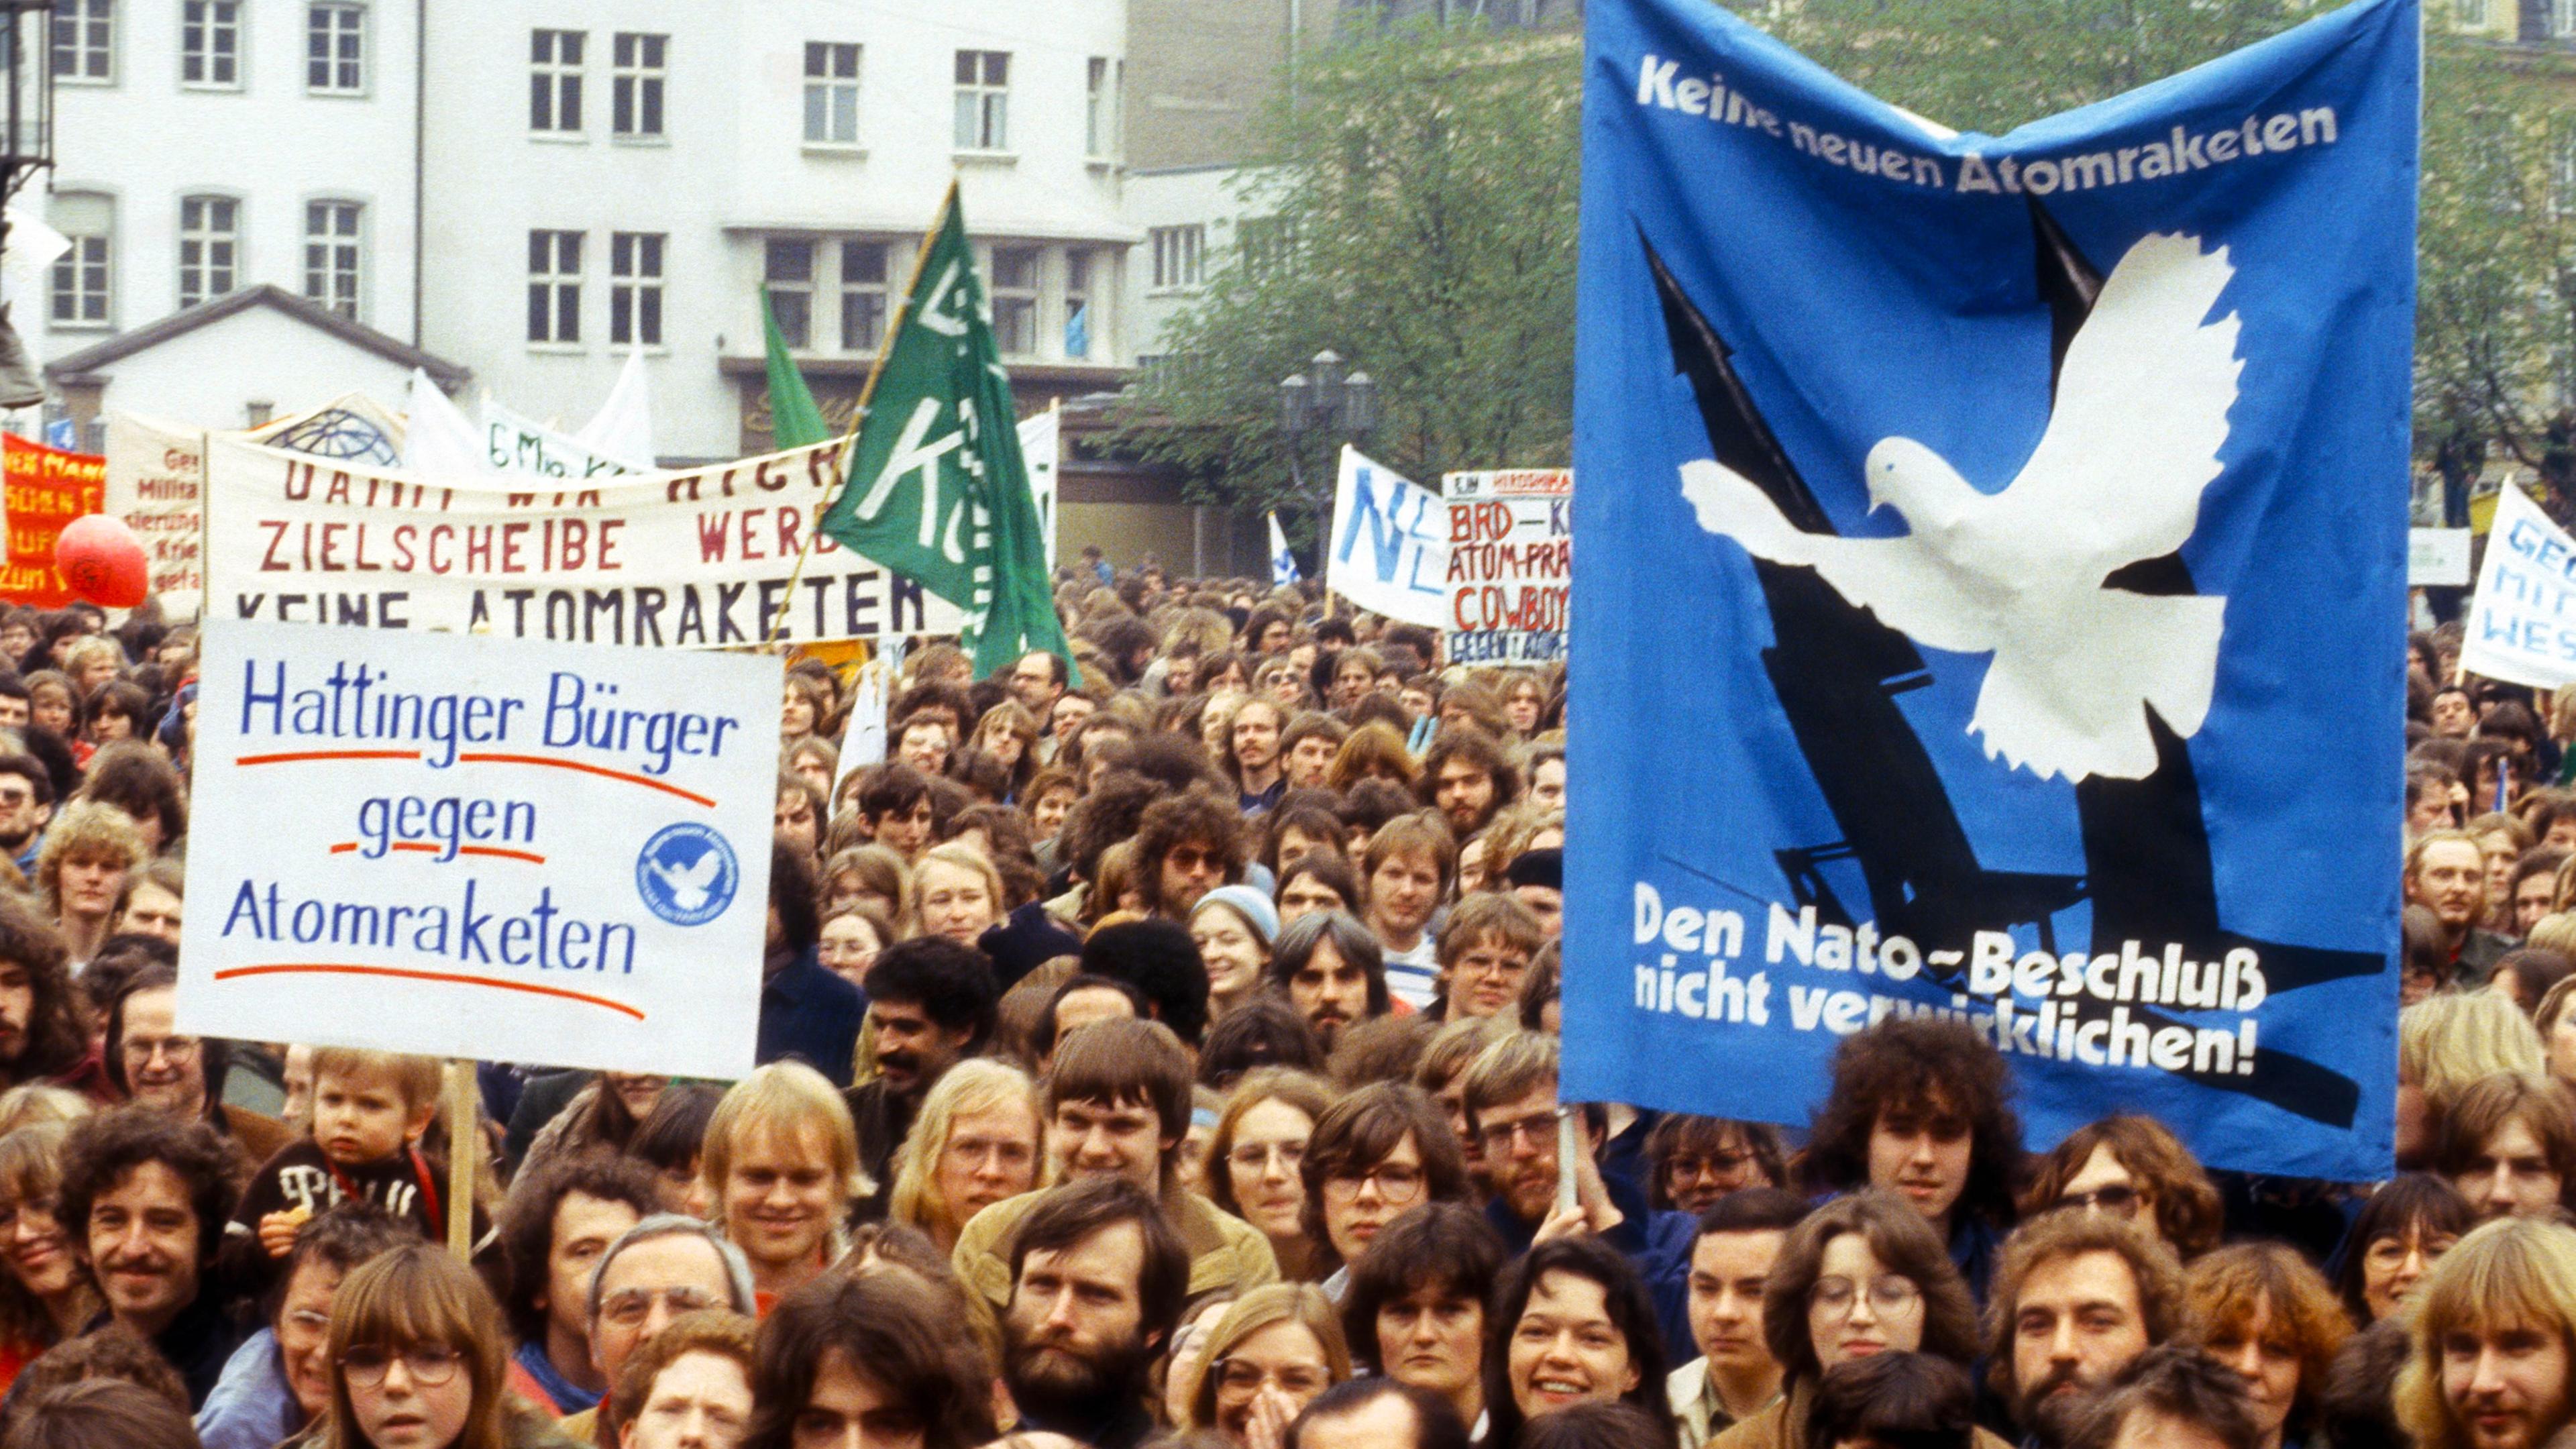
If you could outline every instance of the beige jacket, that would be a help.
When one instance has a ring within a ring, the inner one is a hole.
[[[1200,1194],[1183,1191],[1165,1198],[1173,1224],[1192,1260],[1187,1293],[1192,1296],[1224,1286],[1240,1291],[1282,1279],[1271,1244],[1256,1228],[1224,1212]],[[979,1211],[962,1229],[952,1255],[957,1272],[998,1308],[1007,1307],[1013,1286],[1008,1257],[1011,1237],[1022,1218],[1045,1196],[1042,1190],[999,1201]]]

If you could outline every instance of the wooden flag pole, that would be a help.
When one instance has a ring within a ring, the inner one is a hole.
[[[452,1058],[446,1063],[442,1093],[448,1129],[449,1163],[446,1210],[447,1246],[460,1262],[471,1263],[476,1163],[479,1153],[479,1095],[474,1061]]]

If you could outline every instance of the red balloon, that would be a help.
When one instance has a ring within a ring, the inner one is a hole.
[[[56,546],[55,562],[75,596],[106,608],[127,608],[141,604],[149,592],[149,569],[145,547],[123,521],[100,513],[77,518],[63,529]]]

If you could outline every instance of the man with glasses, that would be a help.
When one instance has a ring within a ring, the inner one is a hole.
[[[1196,790],[1159,800],[1144,811],[1135,836],[1136,883],[1148,912],[1186,926],[1197,901],[1214,887],[1240,882],[1247,855],[1241,817],[1232,804]]]
[[[2029,1449],[2065,1449],[2082,1425],[2093,1397],[2145,1351],[2169,1340],[2184,1323],[2184,1282],[2179,1262],[2163,1242],[2124,1219],[2079,1209],[2052,1211],[2025,1224],[2006,1242],[1986,1321],[1989,1386],[2010,1409]]]
[[[501,1213],[500,1229],[507,1279],[502,1303],[518,1345],[512,1361],[512,1379],[522,1395],[560,1417],[594,1408],[614,1384],[593,1362],[589,1305],[591,1279],[609,1246],[658,1207],[658,1180],[648,1168],[628,1157],[584,1153],[552,1164],[515,1182]]]
[[[1555,1211],[1559,1180],[1559,1041],[1545,1032],[1516,1031],[1485,1047],[1461,1078],[1462,1105],[1481,1147],[1484,1166],[1495,1193],[1486,1214],[1514,1256],[1527,1251]],[[1606,1137],[1606,1115],[1597,1104],[1573,1108],[1578,1144],[1577,1209],[1588,1229],[1631,1259],[1653,1293],[1666,1342],[1690,1342],[1685,1278],[1697,1220],[1687,1213],[1652,1211],[1640,1186],[1618,1170],[1604,1170],[1599,1161]]]
[[[603,1382],[615,1385],[635,1351],[678,1315],[707,1308],[725,1308],[750,1317],[756,1308],[750,1267],[739,1250],[706,1222],[677,1214],[661,1213],[644,1218],[616,1239],[600,1258],[589,1288],[589,1337],[593,1362]],[[561,1426],[568,1438],[604,1449],[616,1449],[622,1430],[596,1407],[565,1419]]]
[[[1785,1188],[1784,1156],[1777,1130],[1770,1125],[1672,1113],[1657,1120],[1642,1145],[1649,1172],[1649,1200],[1654,1207],[1702,1215],[1730,1194],[1751,1187]]]
[[[152,960],[129,979],[109,1008],[104,1030],[103,1061],[108,1080],[128,1100],[182,1121],[202,1121],[238,1149],[237,1162],[244,1172],[267,1162],[294,1140],[281,1121],[254,1110],[223,1103],[219,1092],[230,1062],[226,1044],[178,1032],[176,1025],[176,953],[163,944],[123,943]]]

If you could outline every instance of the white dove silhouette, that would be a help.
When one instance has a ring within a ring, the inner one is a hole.
[[[722,854],[710,847],[692,865],[672,866],[659,859],[651,859],[648,863],[670,891],[674,907],[684,913],[693,913],[704,906],[723,870]]]
[[[1681,466],[1682,492],[1704,530],[1733,538],[1753,556],[1814,569],[1843,596],[1919,642],[1944,651],[1993,654],[1968,730],[1983,737],[1987,754],[2045,777],[2141,779],[2157,766],[2145,708],[2186,739],[2202,727],[2211,699],[2225,600],[2215,595],[2151,596],[2102,586],[2118,568],[2174,552],[2193,534],[2202,490],[2217,477],[2243,363],[2236,354],[2239,314],[2206,320],[2234,272],[2224,247],[2204,255],[2195,237],[2155,234],[2138,241],[2115,267],[2066,356],[2054,410],[2043,436],[2011,486],[1996,494],[1980,493],[1927,446],[1900,436],[1880,441],[1863,463],[1870,504],[1898,508],[1910,531],[1897,539],[1853,539],[1799,531],[1755,484],[1711,459]]]

